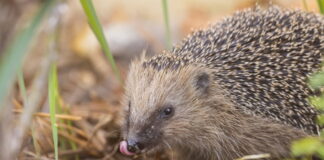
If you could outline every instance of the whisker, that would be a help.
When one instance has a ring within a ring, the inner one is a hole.
[[[163,140],[163,143],[170,149],[171,153],[171,160],[174,160],[174,155],[173,150],[171,146],[167,141]]]

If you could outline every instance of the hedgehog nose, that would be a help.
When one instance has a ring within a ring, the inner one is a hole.
[[[127,150],[130,152],[134,153],[138,152],[144,148],[142,144],[140,142],[133,140],[127,140]]]

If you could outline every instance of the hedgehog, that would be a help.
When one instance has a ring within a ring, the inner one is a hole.
[[[307,100],[309,96],[314,95],[315,91],[308,87],[307,82],[309,76],[321,68],[321,57],[324,51],[324,17],[318,14],[305,12],[300,10],[289,10],[274,6],[265,9],[257,7],[237,12],[232,16],[208,27],[194,32],[172,49],[150,58],[142,57],[132,62],[125,85],[125,95],[123,103],[125,107],[122,134],[124,139],[120,143],[120,152],[129,156],[142,153],[151,153],[163,149],[169,148],[176,152],[177,159],[193,160],[204,159],[227,160],[239,158],[246,155],[269,153],[272,159],[276,159],[290,156],[290,146],[292,141],[307,136],[315,136],[319,134],[320,127],[316,123],[316,118],[319,113]]]

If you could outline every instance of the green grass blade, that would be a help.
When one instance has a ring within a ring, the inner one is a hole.
[[[309,10],[308,7],[306,0],[302,0],[305,10],[308,11]]]
[[[168,3],[167,0],[162,0],[163,11],[164,19],[165,26],[166,32],[166,38],[167,48],[170,49],[172,48],[172,44],[171,35],[169,21],[168,7]]]
[[[25,85],[24,78],[22,70],[21,69],[18,73],[18,83],[20,91],[21,96],[23,100],[24,107],[26,107],[28,102],[26,89]],[[32,122],[31,132],[32,138],[33,143],[36,154],[37,157],[35,158],[39,159],[40,155],[40,148],[36,140],[36,136],[34,135],[36,135],[35,131],[34,122]]]
[[[33,18],[29,26],[24,30],[15,38],[13,42],[5,52],[0,62],[0,111],[3,106],[2,104],[10,89],[14,81],[16,73],[21,66],[26,50],[28,50],[28,46],[30,45],[39,25],[40,25],[41,21],[44,17],[46,13],[49,9],[51,5],[54,1],[53,0],[49,0],[43,3],[43,5],[37,13]]]
[[[20,70],[18,73],[18,83],[22,99],[23,99],[23,104],[26,105],[27,101],[27,95],[24,79],[23,72]]]
[[[324,0],[317,0],[320,11],[321,14],[324,14]]]
[[[58,97],[57,82],[57,72],[56,65],[54,64],[52,64],[49,75],[48,90],[49,105],[50,111],[50,115],[52,130],[53,140],[54,144],[55,160],[58,160],[58,131],[56,121],[56,116],[55,118],[56,113],[56,109]]]
[[[40,159],[40,150],[41,150],[38,142],[37,141],[36,136],[37,138],[37,134],[35,130],[35,122],[32,122],[31,127],[31,132],[33,145],[36,153],[36,158],[37,160]]]
[[[118,79],[119,79],[121,83],[122,81],[120,74],[113,57],[110,51],[109,46],[106,39],[101,25],[96,14],[96,12],[92,2],[92,0],[80,0],[82,6],[86,15],[90,26],[95,35],[99,42],[110,64]]]

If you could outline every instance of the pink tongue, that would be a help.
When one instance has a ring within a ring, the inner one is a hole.
[[[122,154],[130,156],[135,154],[136,153],[129,152],[127,149],[127,142],[126,141],[122,141],[121,143],[120,141],[120,146],[119,147],[120,151]]]

